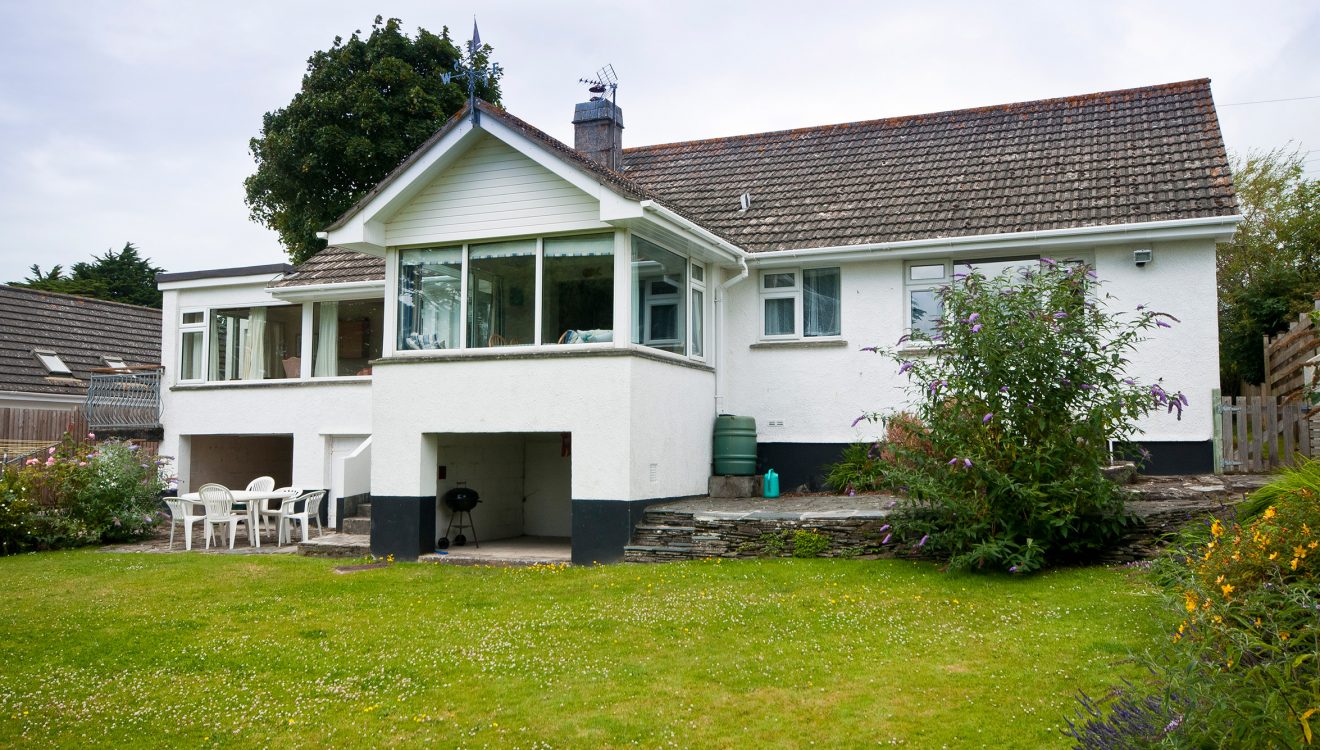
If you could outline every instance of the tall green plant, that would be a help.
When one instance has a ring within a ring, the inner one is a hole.
[[[1113,443],[1131,438],[1137,419],[1159,408],[1180,414],[1188,399],[1180,393],[1170,393],[1161,383],[1141,384],[1124,374],[1128,356],[1149,330],[1171,327],[1172,317],[1141,308],[1129,315],[1115,313],[1090,269],[1042,259],[1038,270],[1012,271],[990,279],[976,272],[957,275],[953,284],[940,290],[944,316],[931,336],[918,333],[899,342],[907,348],[887,351],[909,380],[915,403],[912,410],[924,430],[921,440],[888,445],[880,455],[890,456],[880,474],[890,486],[905,490],[897,528],[958,568],[998,568],[1024,573],[1042,567],[1050,556],[1074,556],[1100,549],[1115,540],[1124,527],[1123,490],[1102,477]],[[892,417],[871,413],[862,417],[882,421]]]

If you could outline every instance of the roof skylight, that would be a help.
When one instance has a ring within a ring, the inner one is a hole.
[[[70,376],[72,373],[68,366],[65,364],[55,352],[47,350],[34,350],[33,354],[47,370],[52,375]]]

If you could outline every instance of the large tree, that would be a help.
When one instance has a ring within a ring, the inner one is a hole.
[[[316,235],[369,191],[467,102],[466,82],[460,78],[444,84],[441,74],[454,71],[456,61],[483,66],[491,49],[487,44],[464,56],[451,40],[446,26],[438,36],[420,27],[415,38],[402,32],[400,20],[376,17],[369,37],[356,30],[346,42],[338,36],[329,50],[315,52],[309,59],[300,90],[286,107],[264,114],[261,134],[249,143],[258,170],[244,181],[252,218],[277,232],[292,262],[302,262],[326,245]],[[476,86],[477,96],[494,103],[499,102],[498,76]]]
[[[108,250],[102,255],[94,255],[92,261],[74,263],[69,274],[65,275],[63,265],[56,265],[46,272],[37,263],[30,267],[31,275],[22,282],[12,282],[12,285],[151,307],[161,308],[161,294],[156,285],[155,275],[164,270],[151,264],[151,259],[140,256],[137,247],[128,241],[120,251]]]
[[[1306,179],[1302,154],[1296,151],[1276,150],[1233,159],[1233,179],[1243,217],[1233,242],[1218,246],[1219,317],[1222,385],[1227,392],[1234,392],[1240,382],[1259,383],[1264,377],[1263,337],[1285,330],[1298,314],[1312,309],[1314,295],[1320,291],[1320,180]]]

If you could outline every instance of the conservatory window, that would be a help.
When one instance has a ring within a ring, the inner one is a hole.
[[[370,362],[382,354],[384,310],[382,300],[376,299],[316,302],[313,309],[313,360],[312,377],[322,377],[371,375]]]
[[[704,337],[705,333],[704,322],[705,270],[703,265],[694,262],[691,266],[691,290],[690,294],[691,304],[690,318],[692,322],[691,327],[691,353],[693,357],[704,358]]]
[[[632,242],[633,311],[632,342],[678,354],[685,354],[688,280],[686,258],[635,235]]]
[[[525,345],[534,343],[536,261],[536,240],[522,240],[470,246],[468,272],[468,346],[476,348],[498,346]]]
[[[435,248],[431,249],[403,250],[401,254],[398,306],[398,335],[396,345],[401,350],[447,349],[459,347],[461,326],[462,248]]]
[[[543,242],[542,320],[541,341],[548,344],[554,343],[569,344],[611,341],[613,337],[614,264],[613,259],[614,238],[611,233],[561,238],[546,238]]]
[[[210,379],[214,381],[252,380],[299,378],[301,367],[302,305],[282,305],[245,308],[216,309],[211,314],[210,347]]]

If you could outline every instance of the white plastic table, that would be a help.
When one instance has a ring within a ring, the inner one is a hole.
[[[260,535],[257,524],[259,523],[259,506],[267,500],[282,500],[291,494],[287,491],[282,492],[274,490],[267,492],[258,492],[242,490],[231,490],[230,494],[235,503],[244,503],[248,516],[251,541],[253,547],[260,547]],[[201,504],[202,500],[199,492],[192,492],[179,496],[180,500]]]

